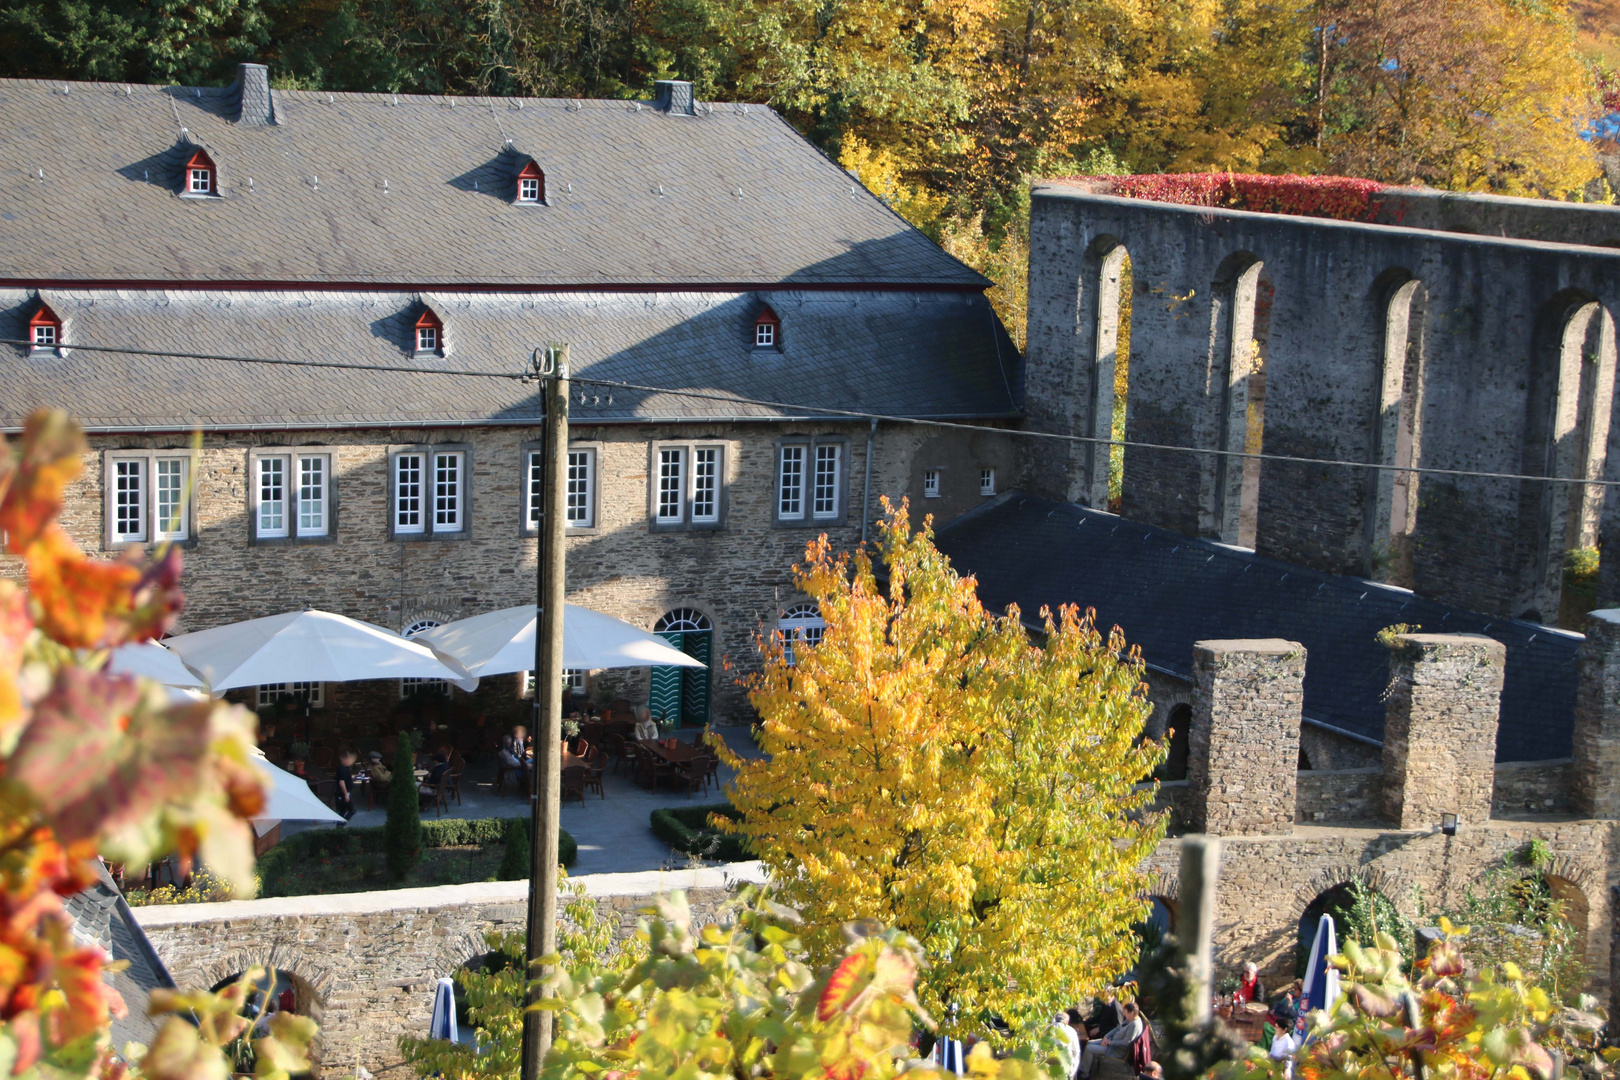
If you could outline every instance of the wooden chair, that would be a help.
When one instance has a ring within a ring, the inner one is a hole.
[[[607,763],[607,755],[598,747],[593,752],[588,761],[587,790],[596,790],[601,798],[605,799],[605,789],[603,785],[603,781]]]
[[[703,789],[706,793],[712,780],[718,789],[718,768],[720,763],[717,755],[711,750],[707,750],[694,761],[694,766],[701,765]]]
[[[625,736],[615,733],[610,735],[607,741],[609,752],[613,758],[613,771],[617,773],[620,765],[626,763],[629,759],[630,755]]]
[[[588,784],[589,770],[583,766],[571,766],[562,770],[561,775],[561,786],[560,801],[566,801],[569,797],[577,795],[582,806],[584,805],[586,788]]]
[[[310,764],[319,769],[328,770],[333,768],[335,757],[335,752],[331,746],[324,744],[319,744],[312,747]]]
[[[460,779],[465,769],[465,762],[460,759],[460,755],[456,754],[445,777],[449,783],[449,794],[454,797],[455,801],[458,806],[462,803],[460,788]]]
[[[421,789],[423,785],[418,784],[419,802],[423,799],[430,799],[436,811],[436,816],[441,817],[448,808],[447,796],[451,782],[451,771],[447,768],[433,788],[431,794],[422,793]]]
[[[497,795],[504,795],[505,791],[505,787],[509,774],[518,771],[502,763],[498,763],[495,775],[495,790]]]
[[[321,802],[335,809],[338,791],[336,779],[325,779],[317,781],[311,785],[312,791]]]

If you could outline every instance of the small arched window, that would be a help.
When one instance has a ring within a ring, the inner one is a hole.
[[[796,663],[794,652],[795,646],[800,643],[814,647],[819,644],[823,636],[825,624],[816,602],[806,602],[791,606],[783,612],[778,624],[778,629],[783,645],[785,662],[791,665]]]
[[[199,148],[188,159],[182,173],[182,196],[214,196],[218,194],[218,171],[216,165],[206,151]]]
[[[430,355],[442,355],[444,346],[444,332],[443,323],[430,308],[424,308],[414,326],[415,354],[419,356]]]
[[[63,344],[63,325],[61,320],[49,306],[42,302],[30,320],[28,336],[32,349],[36,351],[55,350]]]
[[[781,320],[774,311],[767,306],[756,317],[753,330],[752,347],[758,349],[779,349],[781,340]]]
[[[516,202],[520,204],[541,204],[545,198],[545,181],[543,172],[531,157],[519,173],[517,179]]]

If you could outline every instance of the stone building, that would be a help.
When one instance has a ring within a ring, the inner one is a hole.
[[[1620,454],[1613,453],[1614,311],[1620,295],[1620,208],[1386,187],[1373,196],[1363,221],[1253,212],[1117,196],[1111,180],[1047,182],[1034,192],[1031,224],[1028,415],[1037,429],[1106,438],[1114,418],[1116,346],[1129,317],[1125,438],[1159,445],[1293,456],[1319,462],[1241,459],[1142,447],[1125,450],[1117,509],[1127,519],[1229,544],[1326,572],[1371,578],[1462,609],[1559,625],[1567,552],[1620,542],[1620,500],[1595,483],[1549,483],[1512,476],[1620,479]],[[1032,492],[1101,509],[1108,498],[1108,453],[1076,445],[1032,461]],[[1399,473],[1330,463],[1347,462],[1499,474],[1492,476]],[[1609,560],[1599,600],[1615,598],[1618,568]],[[1122,306],[1119,287],[1128,261],[1133,289]],[[1578,611],[1562,623],[1580,630]]]
[[[227,89],[0,81],[0,142],[28,174],[0,192],[0,337],[11,339],[0,384],[0,430],[16,430],[35,406],[66,407],[89,431],[92,448],[64,518],[81,545],[104,553],[172,538],[186,548],[186,631],[312,605],[404,631],[533,600],[537,392],[522,377],[539,345],[569,342],[575,379],[569,459],[569,599],[671,634],[711,665],[706,676],[637,676],[659,710],[689,722],[746,720],[746,703],[721,661],[747,668],[756,631],[816,632],[817,616],[794,595],[789,568],[815,534],[852,547],[865,535],[880,495],[925,497],[949,516],[986,500],[1012,477],[1011,451],[993,436],[927,434],[841,415],[839,410],[998,423],[1016,418],[1021,359],[982,295],[988,281],[940,251],[763,107],[693,101],[689,83],[660,83],[656,102],[488,99],[270,91],[265,67],[245,64]],[[378,687],[304,687],[329,714],[375,715]],[[478,712],[516,708],[512,678],[479,689]]]

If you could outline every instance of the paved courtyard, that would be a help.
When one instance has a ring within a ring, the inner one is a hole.
[[[652,833],[649,822],[651,812],[662,807],[725,801],[721,790],[711,786],[707,795],[664,787],[654,791],[631,780],[629,763],[623,763],[616,772],[610,764],[604,783],[605,797],[588,793],[584,805],[571,800],[562,807],[562,826],[578,843],[578,862],[569,870],[572,875],[675,869],[694,864],[692,857],[672,850]],[[462,779],[462,802],[458,805],[452,800],[446,817],[462,818],[511,817],[527,813],[527,800],[509,783],[504,795],[495,792],[493,759],[471,764]],[[720,729],[729,746],[746,757],[761,756],[745,727]],[[362,809],[351,821],[353,827],[385,825],[387,807],[381,802],[373,809]],[[722,765],[718,773],[722,788],[732,777],[734,771]],[[679,736],[690,743],[698,737],[694,731]],[[430,808],[423,811],[424,818],[432,821],[436,813]],[[298,830],[290,824],[283,829],[284,835]]]

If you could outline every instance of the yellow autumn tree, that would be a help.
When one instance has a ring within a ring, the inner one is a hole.
[[[1162,836],[1163,822],[1147,810],[1152,788],[1137,786],[1164,756],[1160,744],[1141,738],[1148,706],[1140,656],[1116,630],[1105,638],[1075,608],[1043,613],[1042,643],[1033,642],[1016,607],[999,617],[982,608],[973,579],[959,577],[935,546],[929,524],[913,534],[904,503],[897,511],[886,504],[876,548],[882,571],[866,552],[834,555],[824,536],[810,543],[795,579],[819,605],[826,629],[818,645],[795,642],[791,660],[778,643],[762,640],[766,663],[750,688],[766,758],[741,759],[716,738],[722,757],[738,773],[728,793],[741,818],[729,828],[746,836],[777,882],[781,899],[799,909],[811,926],[835,928],[850,920],[873,919],[916,937],[929,959],[917,989],[923,1006],[949,1029],[977,1028],[991,1014],[1028,1033],[1133,966],[1138,948],[1129,928],[1149,911],[1143,861]],[[820,962],[837,957],[845,944],[832,929],[807,941]]]

